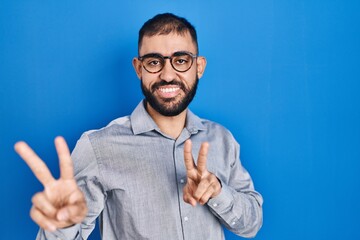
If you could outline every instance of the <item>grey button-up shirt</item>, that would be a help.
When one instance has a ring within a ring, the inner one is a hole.
[[[239,157],[239,146],[229,131],[220,125],[210,121],[201,119],[188,110],[186,122],[186,126],[178,138],[174,139],[161,132],[153,120],[146,111],[142,101],[130,116],[118,118],[102,129],[84,133],[78,142],[72,154],[76,178],[79,186],[86,196],[89,211],[83,223],[52,233],[40,230],[37,239],[87,239],[94,227],[97,218],[99,217],[102,238],[106,240],[120,239],[187,240],[217,240],[224,239],[222,225],[238,235],[249,237],[256,234],[262,223],[262,196],[254,190],[253,183],[248,173],[241,164]],[[183,188],[186,181],[186,173],[183,150],[184,142],[191,137],[193,148],[193,155],[196,162],[201,143],[206,141],[210,144],[207,162],[208,170],[217,176],[222,184],[222,189],[219,195],[211,199],[203,206],[198,204],[195,208],[183,201]]]

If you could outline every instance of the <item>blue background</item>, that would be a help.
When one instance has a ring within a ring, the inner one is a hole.
[[[19,140],[26,140],[48,164],[55,176],[58,176],[58,163],[53,144],[54,136],[63,135],[72,149],[83,131],[102,127],[115,118],[129,114],[142,98],[138,80],[131,65],[132,58],[137,55],[137,33],[142,24],[157,13],[172,12],[188,18],[198,29],[200,53],[208,59],[207,70],[200,82],[198,94],[191,106],[192,110],[202,117],[219,122],[231,130],[241,146],[242,162],[252,175],[256,187],[264,196],[264,225],[256,239],[296,240],[305,239],[360,239],[360,126],[360,70],[359,57],[360,51],[360,1],[323,0],[223,1],[208,0],[190,1],[133,1],[79,1],[1,0],[0,5],[0,173],[1,198],[0,239],[34,239],[38,227],[30,220],[31,195],[43,189],[27,166],[13,151],[13,144]],[[227,232],[227,239],[242,239]],[[100,239],[96,230],[91,239]]]

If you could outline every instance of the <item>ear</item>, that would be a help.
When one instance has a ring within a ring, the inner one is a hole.
[[[134,59],[133,57],[132,63],[135,71],[139,79],[141,79],[142,75],[142,65],[139,59],[135,57]]]
[[[207,62],[205,57],[200,56],[198,57],[197,58],[197,75],[199,79],[203,76],[206,66]]]

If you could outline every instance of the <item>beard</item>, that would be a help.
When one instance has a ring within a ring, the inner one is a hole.
[[[142,92],[145,97],[145,100],[149,103],[151,107],[159,113],[164,116],[177,116],[187,108],[192,101],[196,93],[199,80],[198,76],[196,76],[195,83],[191,88],[187,89],[185,85],[182,82],[174,80],[169,82],[163,80],[159,82],[154,84],[151,89],[147,89],[144,85],[141,78],[141,86]],[[179,86],[181,90],[185,93],[185,96],[178,100],[177,97],[166,99],[159,100],[153,93],[160,87],[168,85],[175,85]],[[160,102],[163,101],[164,103]]]

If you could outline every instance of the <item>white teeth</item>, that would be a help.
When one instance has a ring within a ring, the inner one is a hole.
[[[160,88],[159,90],[162,92],[167,93],[174,92],[178,90],[180,88]]]

